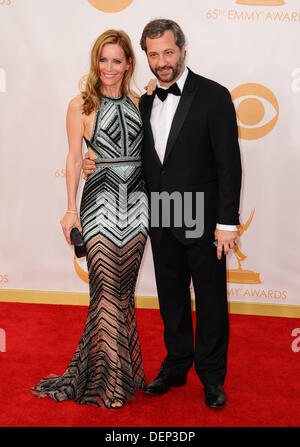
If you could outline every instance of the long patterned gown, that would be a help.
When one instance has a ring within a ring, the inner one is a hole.
[[[141,147],[143,134],[142,123],[138,111],[130,99],[123,94],[118,98],[102,96],[100,111],[96,112],[93,135],[90,141],[85,139],[87,144],[97,155],[95,172],[88,177],[83,190],[80,209],[80,216],[87,253],[87,261],[89,280],[90,302],[85,329],[67,369],[62,376],[51,375],[43,379],[31,390],[38,397],[48,396],[58,401],[72,399],[81,404],[93,404],[109,408],[115,399],[125,402],[135,398],[135,389],[141,389],[145,384],[145,379],[134,307],[134,290],[148,232],[148,204],[141,166]]]

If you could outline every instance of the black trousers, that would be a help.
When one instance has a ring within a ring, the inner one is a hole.
[[[167,351],[167,355],[163,362],[162,366],[177,374],[188,372],[194,361],[196,371],[203,384],[224,384],[226,372],[229,329],[226,278],[226,258],[223,254],[221,261],[217,259],[216,248],[212,240],[199,240],[186,246],[177,240],[169,228],[164,228],[160,239],[151,238],[152,249],[160,309],[164,325],[164,339]],[[195,293],[196,319],[195,338],[193,331],[190,288],[192,278]]]

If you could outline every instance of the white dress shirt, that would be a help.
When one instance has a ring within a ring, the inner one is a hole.
[[[171,126],[180,98],[181,97],[172,94],[168,94],[167,98],[162,102],[156,94],[153,102],[150,120],[154,139],[155,148],[162,164],[163,163],[167,142]],[[187,67],[186,66],[180,78],[176,82],[181,91],[182,92],[188,73]],[[225,225],[217,224],[217,228],[221,230],[233,231],[237,231],[237,227],[233,225]],[[161,88],[166,89],[168,88],[160,85]]]

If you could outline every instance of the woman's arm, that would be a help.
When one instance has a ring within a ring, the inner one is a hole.
[[[67,212],[60,222],[62,226],[67,242],[71,245],[70,232],[73,227],[77,227],[81,231],[82,231],[76,207],[76,198],[80,176],[82,161],[82,140],[84,132],[84,126],[81,107],[82,103],[81,97],[75,97],[70,102],[68,108],[66,120],[66,124],[69,147],[69,150],[66,161],[66,176],[67,198],[67,211],[72,211],[72,213]]]
[[[66,179],[68,202],[68,210],[76,210],[76,197],[80,176],[82,161],[82,142],[84,131],[84,126],[82,116],[81,103],[80,98],[76,97],[70,101],[68,108],[66,120],[66,124],[69,147],[66,163]]]

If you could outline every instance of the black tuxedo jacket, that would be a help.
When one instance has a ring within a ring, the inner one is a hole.
[[[229,91],[219,84],[189,71],[172,124],[163,163],[159,159],[155,147],[150,121],[153,100],[155,95],[149,96],[145,94],[141,97],[140,109],[144,125],[144,137],[142,153],[143,170],[149,194],[165,191],[170,194],[174,192],[191,192],[193,196],[193,208],[196,204],[196,192],[204,192],[204,231],[201,238],[208,239],[214,239],[214,231],[217,224],[239,225],[239,209],[241,178],[241,166],[236,115]],[[171,225],[173,233],[182,243],[190,243],[196,240],[186,237],[186,232],[189,228],[185,224],[183,218],[183,224],[179,227]],[[149,228],[151,239],[155,240],[160,237],[162,226]]]

